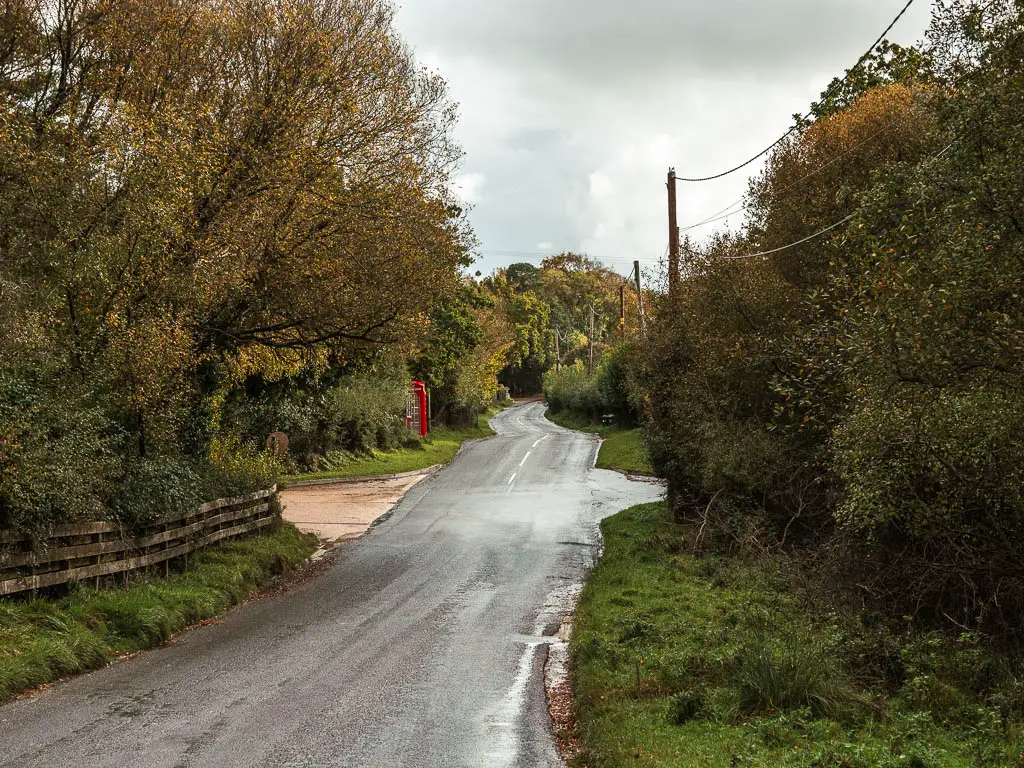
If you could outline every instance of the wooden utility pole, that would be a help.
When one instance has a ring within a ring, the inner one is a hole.
[[[634,275],[637,295],[638,311],[640,325],[641,335],[646,337],[645,316],[643,302],[643,297],[641,284],[640,261],[634,260]]]
[[[669,292],[673,293],[677,287],[679,278],[680,256],[679,230],[677,220],[676,174],[674,168],[669,168],[667,180],[668,198],[669,234],[669,261],[668,270]]]

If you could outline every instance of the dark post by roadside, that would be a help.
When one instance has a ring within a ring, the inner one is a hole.
[[[674,168],[669,168],[667,180],[668,198],[669,236],[669,262],[668,267],[669,293],[675,292],[679,278],[679,259],[680,255],[679,232],[677,220],[676,175]]]

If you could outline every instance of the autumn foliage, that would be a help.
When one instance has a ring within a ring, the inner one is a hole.
[[[665,297],[645,352],[649,442],[656,465],[668,477],[677,517],[698,520],[704,542],[755,550],[787,550],[814,573],[816,582],[892,616],[909,615],[931,626],[978,627],[1019,642],[1024,608],[1024,496],[1021,492],[1024,413],[1024,296],[1021,292],[1024,104],[1024,22],[1019,3],[940,3],[926,50],[872,62],[871,76],[850,78],[865,87],[822,100],[816,119],[779,147],[749,189],[747,225],[738,233],[719,235],[690,250],[679,289]]]
[[[391,26],[392,5],[376,0],[6,0],[0,19],[0,317],[5,332],[0,340],[0,525],[40,531],[55,520],[91,515],[116,505],[119,485],[135,478],[188,486],[184,500],[198,494],[222,450],[222,407],[240,387],[266,387],[285,378],[359,369],[388,355],[412,355],[428,327],[430,311],[455,292],[470,237],[448,183],[460,151],[450,142],[454,113],[441,79],[420,69]]]

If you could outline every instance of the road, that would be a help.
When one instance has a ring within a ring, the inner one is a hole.
[[[559,428],[544,419],[541,404],[508,409],[492,420],[498,436],[469,445],[450,466],[413,489],[388,518],[360,540],[343,546],[330,570],[282,594],[235,609],[221,623],[188,631],[172,644],[55,686],[50,692],[0,707],[0,766],[29,766],[489,766],[560,766],[545,705],[542,677],[546,638],[555,632],[596,552],[599,520],[614,511],[659,497],[661,488],[593,468],[597,438]]]

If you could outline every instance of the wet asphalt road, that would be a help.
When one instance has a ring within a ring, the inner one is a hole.
[[[499,436],[469,445],[451,466],[413,489],[386,520],[359,541],[343,546],[329,571],[276,598],[259,601],[229,613],[222,623],[190,631],[168,646],[59,685],[46,694],[0,707],[0,766],[21,766],[560,766],[544,701],[542,670],[547,648],[543,637],[555,632],[596,552],[599,519],[623,508],[660,497],[659,486],[632,482],[615,473],[591,469],[598,444],[594,437],[561,429],[544,419],[542,405],[533,404],[506,410],[492,421]]]

